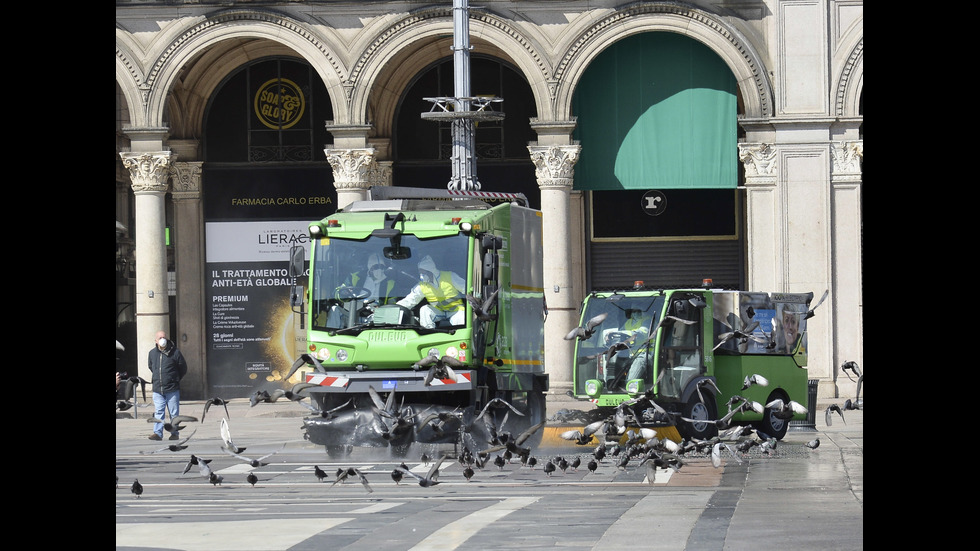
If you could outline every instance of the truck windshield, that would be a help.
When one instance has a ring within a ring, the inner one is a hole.
[[[463,234],[425,239],[420,239],[413,235],[403,234],[395,251],[391,239],[378,237],[356,240],[331,237],[318,240],[313,244],[310,297],[314,329],[333,330],[369,325],[420,325],[428,327],[465,325],[465,315],[452,319],[434,321],[421,310],[433,299],[442,307],[453,307],[462,302],[465,311],[468,240]],[[428,296],[417,287],[422,279],[432,284]],[[385,304],[384,314],[375,319],[374,312]],[[440,289],[435,297],[431,289]],[[403,307],[395,306],[401,300]],[[458,296],[451,290],[458,289]]]
[[[590,338],[577,344],[576,360],[576,392],[583,393],[585,381],[589,379],[600,379],[610,389],[624,386],[629,377],[630,368],[636,363],[635,368],[640,374],[637,378],[643,378],[648,384],[652,383],[652,364],[650,352],[654,344],[646,342],[652,336],[649,331],[659,323],[664,301],[663,296],[629,296],[615,293],[611,295],[599,295],[588,300],[586,310],[582,316],[583,324],[602,314],[606,315],[605,319],[598,325]],[[604,354],[620,342],[623,347],[613,351],[611,355]]]

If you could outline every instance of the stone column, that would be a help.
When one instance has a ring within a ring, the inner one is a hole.
[[[203,274],[205,259],[203,209],[201,197],[202,161],[172,163],[172,199],[174,203],[174,240],[180,253],[176,255],[175,260],[177,333],[173,336],[188,363],[188,372],[181,384],[181,398],[189,400],[206,399],[206,337],[204,323],[206,308]]]
[[[747,286],[751,289],[782,290],[776,286],[782,282],[776,273],[781,269],[777,264],[777,253],[781,250],[776,240],[781,234],[779,221],[780,203],[776,187],[776,148],[770,143],[739,143],[738,147],[739,157],[744,166],[746,195],[746,214]]]
[[[563,339],[569,330],[577,325],[576,314],[578,310],[576,295],[572,292],[571,255],[569,220],[570,216],[569,198],[573,184],[573,169],[581,149],[580,145],[539,145],[535,143],[528,146],[531,159],[535,166],[537,182],[541,191],[544,268],[544,289],[548,312],[545,324],[545,354],[546,370],[550,376],[551,394],[563,394],[572,388],[572,345]]]
[[[341,209],[354,201],[366,199],[368,186],[372,185],[372,179],[377,177],[378,169],[373,148],[358,148],[354,149],[324,149],[324,153],[333,170],[334,183],[337,193],[337,209]]]
[[[167,258],[165,240],[165,200],[171,163],[175,156],[169,151],[144,152],[120,152],[124,167],[129,171],[135,196],[136,222],[135,235],[137,344],[139,348],[136,352],[138,376],[150,381],[150,375],[146,367],[146,356],[153,345],[155,333],[161,330],[170,332],[167,274]]]
[[[863,225],[861,192],[862,188],[861,161],[863,157],[863,140],[835,142],[831,143],[832,167],[831,173],[833,246],[836,260],[833,267],[833,292],[836,298],[831,318],[836,321],[834,328],[833,375],[836,382],[834,397],[855,398],[857,390],[856,377],[851,373],[851,379],[840,372],[840,366],[848,360],[857,362],[863,373],[865,365],[863,359],[863,332],[862,231]]]

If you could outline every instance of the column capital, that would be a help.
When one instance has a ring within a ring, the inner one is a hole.
[[[372,176],[378,171],[373,148],[355,148],[353,149],[324,149],[324,153],[333,170],[334,183],[336,190],[366,190],[371,184]]]
[[[554,145],[545,146],[529,145],[528,148],[532,162],[535,166],[536,176],[538,184],[541,189],[552,188],[564,188],[571,189],[573,184],[574,166],[578,158],[581,149],[581,145],[566,145],[562,146]]]
[[[178,201],[184,199],[201,199],[201,179],[203,162],[197,161],[190,162],[173,162],[171,168],[171,175],[173,184],[172,189],[173,200]]]
[[[746,185],[765,183],[775,179],[776,173],[776,149],[769,143],[738,143],[738,150],[739,159],[744,164]]]
[[[176,155],[168,151],[159,152],[144,152],[140,153],[122,152],[120,154],[124,167],[129,170],[134,192],[150,191],[155,192],[166,192],[168,187],[168,180],[171,162],[176,159]]]
[[[860,163],[863,159],[863,140],[845,141],[833,142],[831,145],[831,151],[833,159],[832,173],[835,178],[839,176],[860,175],[861,171]]]

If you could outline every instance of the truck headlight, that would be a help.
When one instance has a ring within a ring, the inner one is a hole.
[[[586,381],[585,386],[585,393],[589,396],[593,398],[598,397],[602,390],[603,386],[602,381],[595,379],[591,379]]]
[[[635,396],[644,393],[644,383],[642,379],[632,379],[627,381],[626,386],[626,391],[628,395]]]

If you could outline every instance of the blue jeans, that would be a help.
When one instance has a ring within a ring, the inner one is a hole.
[[[169,410],[171,423],[174,417],[179,415],[180,390],[164,393],[153,392],[152,396],[155,409],[155,418],[166,421],[165,410]],[[153,431],[158,435],[163,437],[163,423],[155,423]],[[174,434],[179,434],[175,431]]]

